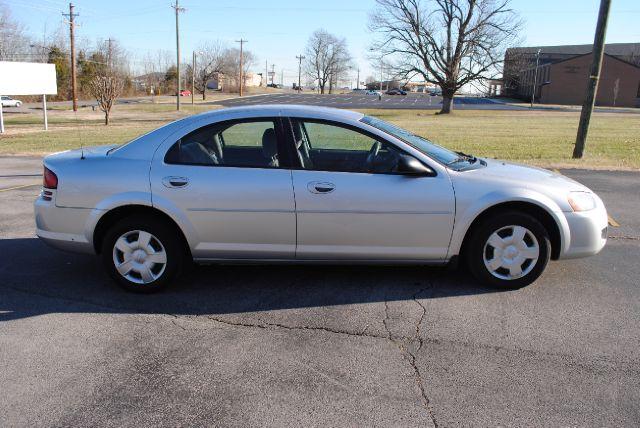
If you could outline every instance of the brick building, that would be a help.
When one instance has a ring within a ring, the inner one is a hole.
[[[503,74],[505,95],[530,101],[535,85],[535,98],[537,102],[547,104],[582,104],[584,97],[592,59],[591,45],[576,45],[572,46],[553,46],[509,49],[506,54]],[[640,43],[606,44],[596,101],[596,105],[609,106],[640,107]],[[536,79],[536,59],[538,50],[540,50],[539,61]]]

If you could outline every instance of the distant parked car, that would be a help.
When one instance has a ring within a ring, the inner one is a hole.
[[[403,95],[403,96],[407,95],[407,92],[401,89],[397,88],[393,88],[385,92],[387,95]]]
[[[224,109],[188,117],[166,125],[124,145],[62,152],[44,157],[43,189],[35,204],[36,234],[48,243],[67,250],[101,255],[107,271],[125,288],[135,291],[155,291],[172,281],[186,263],[192,260],[203,263],[283,262],[298,263],[405,263],[442,265],[459,259],[482,284],[514,289],[534,282],[551,260],[583,257],[599,253],[607,241],[607,213],[602,200],[587,187],[551,171],[450,151],[397,126],[356,112],[308,106],[263,105]],[[283,271],[283,277],[297,273]]]
[[[429,90],[429,95],[432,96],[441,96],[442,94],[442,90],[438,88],[433,89]]]
[[[22,105],[22,101],[13,99],[11,97],[7,96],[0,96],[2,107],[19,107]]]
[[[180,96],[182,97],[191,96],[191,91],[189,90],[181,90],[180,92]]]
[[[367,90],[365,93],[365,95],[379,96],[382,94],[378,91],[374,90]]]

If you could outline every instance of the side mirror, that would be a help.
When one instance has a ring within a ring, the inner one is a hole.
[[[425,165],[417,159],[411,156],[405,154],[401,154],[398,159],[397,172],[404,175],[413,176],[435,176],[435,171],[429,167]]]

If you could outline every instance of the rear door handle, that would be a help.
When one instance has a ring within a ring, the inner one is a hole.
[[[169,177],[164,177],[162,181],[164,185],[165,186],[169,188],[181,188],[187,186],[189,182],[188,178],[184,177],[172,176],[167,176]]]
[[[316,181],[308,183],[307,187],[310,192],[318,194],[325,194],[333,192],[335,189],[335,184],[327,182],[319,182]]]

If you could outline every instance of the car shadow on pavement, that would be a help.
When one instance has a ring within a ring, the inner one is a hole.
[[[183,315],[216,315],[368,303],[472,295],[499,291],[478,285],[464,272],[453,272],[443,268],[431,268],[416,266],[364,266],[290,265],[270,266],[224,265],[196,267],[180,278],[168,289],[160,293],[143,295],[127,292],[119,288],[105,272],[98,257],[66,253],[49,247],[38,239],[0,239],[0,321],[24,318],[51,313],[79,313],[83,312],[164,314]]]

